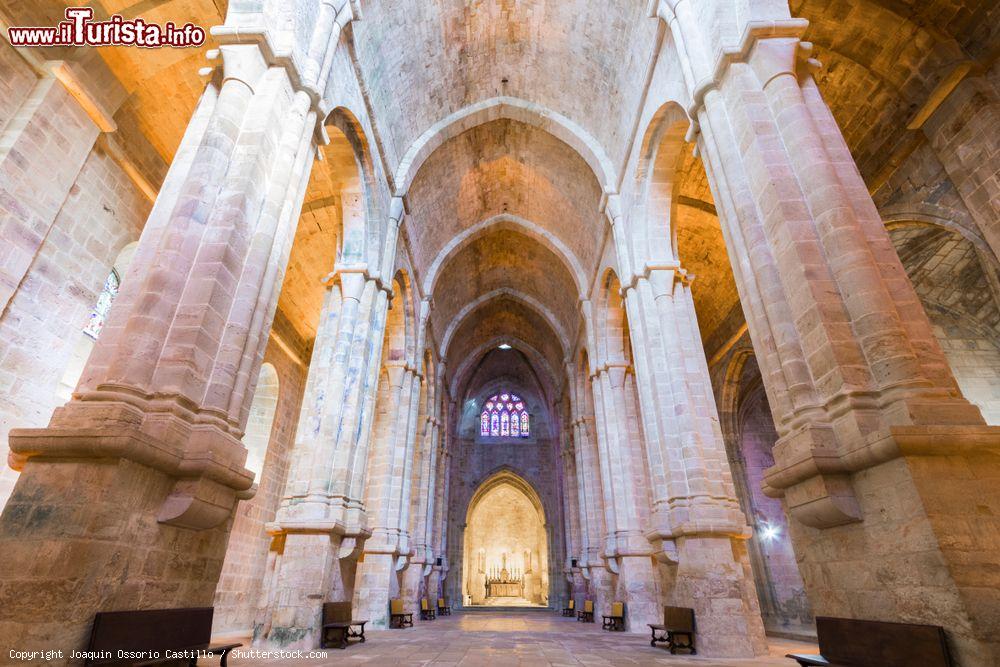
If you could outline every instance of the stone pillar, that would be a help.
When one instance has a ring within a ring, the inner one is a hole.
[[[699,646],[710,656],[747,657],[766,654],[764,630],[751,580],[740,579],[749,572],[744,541],[752,536],[738,503],[723,440],[687,274],[676,265],[653,268],[647,263],[643,274],[633,276],[625,291],[639,383],[650,479],[652,515],[645,534],[655,546],[660,562],[678,564],[674,588],[666,593],[672,604],[694,607],[699,623]],[[712,548],[690,548],[692,543],[716,545]],[[689,564],[688,558],[701,559]]]
[[[742,44],[714,69],[700,67],[694,80],[704,80],[690,114],[697,122],[699,152],[703,155],[779,437],[774,449],[775,466],[766,472],[766,492],[783,497],[791,518],[791,536],[815,614],[944,625],[962,665],[992,665],[1000,661],[1000,596],[995,595],[996,536],[1000,531],[1000,436],[961,395],[842,136],[811,77],[808,45],[799,42],[805,22],[778,18],[767,25],[749,26]],[[700,28],[691,15],[677,25],[692,43]]]
[[[103,610],[211,605],[226,546],[232,511],[238,499],[252,496],[252,474],[242,467],[247,453],[240,442],[295,225],[309,171],[315,118],[308,94],[295,90],[284,68],[268,67],[256,45],[223,46],[224,74],[221,84],[207,87],[146,226],[127,279],[71,401],[57,410],[47,428],[11,431],[11,449],[22,474],[0,520],[0,549],[11,562],[48,564],[0,573],[9,601],[0,639],[4,645],[69,651],[83,646],[95,612]]]
[[[594,601],[595,620],[600,618],[600,614],[605,610],[610,610],[612,605],[616,600],[616,591],[617,585],[616,578],[611,571],[602,565],[591,565],[586,569],[589,576],[588,597]]]
[[[404,566],[408,551],[404,552],[400,550],[408,547],[408,532],[400,531],[398,495],[403,485],[403,457],[407,451],[404,441],[407,435],[411,387],[414,379],[414,370],[401,362],[390,362],[385,365],[389,387],[388,403],[376,433],[367,478],[366,506],[368,510],[372,534],[365,544],[363,561],[359,564],[358,579],[358,591],[364,591],[364,595],[356,596],[358,613],[369,619],[375,627],[387,627],[390,595],[399,584],[393,585],[397,570]]]
[[[324,601],[351,600],[353,589],[353,567],[366,534],[358,508],[361,500],[347,494],[348,477],[331,462],[350,458],[341,451],[355,445],[350,438],[337,437],[345,430],[355,432],[360,418],[355,409],[362,386],[344,382],[351,369],[363,369],[370,362],[363,353],[357,358],[356,338],[368,334],[364,323],[370,318],[375,286],[359,271],[336,271],[327,292],[315,342],[286,487],[276,517],[269,530],[284,547],[276,564],[275,589],[269,593],[272,603],[256,622],[254,641],[259,646],[312,649],[319,644],[319,618]]]
[[[575,441],[575,468],[577,476],[577,489],[581,535],[580,568],[603,567],[602,544],[606,522],[604,487],[597,448],[596,425],[591,409],[592,391],[589,385],[589,368],[581,368],[575,372],[568,367],[569,377],[574,379],[574,394],[571,403]]]
[[[439,455],[438,476],[440,489],[436,490],[434,495],[436,506],[435,510],[434,531],[432,543],[433,547],[434,565],[429,586],[433,585],[437,587],[436,597],[446,596],[445,581],[448,571],[448,547],[447,543],[448,531],[448,513],[450,493],[451,467],[451,455],[447,448],[447,429],[444,429]],[[457,607],[460,601],[457,597],[448,601],[451,605]],[[448,424],[448,415],[444,412],[441,417],[442,424]],[[443,368],[439,366],[438,378],[444,377]],[[437,565],[440,558],[441,565]]]
[[[627,429],[626,380],[627,366],[623,363],[605,363],[597,369],[593,380],[596,410],[599,422],[603,420],[606,437],[603,442],[598,437],[602,479],[606,479],[605,486],[606,517],[607,522],[603,553],[608,568],[618,576],[619,600],[626,603],[626,627],[633,631],[645,631],[646,625],[662,615],[654,579],[648,578],[641,584],[642,577],[653,574],[651,563],[652,548],[641,528],[641,504],[646,500],[637,493],[645,485],[635,478],[635,471],[642,464],[635,460],[637,448],[629,437]],[[596,613],[610,608],[602,607]]]

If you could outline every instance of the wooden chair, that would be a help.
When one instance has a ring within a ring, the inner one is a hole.
[[[697,653],[694,645],[695,625],[694,609],[666,606],[664,610],[664,624],[649,624],[652,633],[651,646],[655,647],[657,642],[666,642],[672,655],[679,649],[690,651],[691,656]],[[658,632],[663,634],[658,636]]]
[[[924,667],[951,667],[953,663],[951,659],[944,630],[938,626],[824,617],[816,617],[818,643],[821,655],[788,654],[787,657],[797,661],[801,666],[906,667],[917,665]]]
[[[583,622],[594,622],[594,604],[592,600],[585,600],[583,609],[577,612],[577,620]]]
[[[451,607],[447,603],[446,598],[438,598],[437,603],[437,611],[439,615],[446,616],[451,616]]]
[[[603,616],[602,628],[606,630],[617,631],[625,631],[624,607],[624,603],[615,601],[612,605],[611,613]]]
[[[413,626],[412,613],[405,612],[402,599],[392,599],[390,602],[390,628],[395,628],[400,629]]]
[[[422,598],[420,602],[420,616],[421,620],[435,620],[436,616],[435,609],[429,604],[429,600],[426,598]]]
[[[120,651],[133,655],[155,652],[162,656],[166,651],[179,652],[190,652],[196,655],[188,658],[190,666],[196,665],[198,657],[220,656],[220,666],[226,667],[229,652],[243,644],[212,644],[210,639],[214,609],[210,607],[193,608],[100,612],[95,615],[86,652],[91,655],[109,654],[117,657]],[[86,658],[84,665],[123,665],[146,664],[150,660],[140,657],[119,658],[114,657],[107,659]]]
[[[365,642],[365,625],[368,620],[357,620],[352,618],[352,607],[351,602],[330,602],[323,605],[322,620],[322,629],[320,641],[320,648],[327,648],[335,645],[343,650],[347,647],[349,638],[359,638],[361,642]]]
[[[562,609],[562,616],[566,617],[570,617],[574,616],[575,612],[575,599],[570,598],[568,602],[568,606]]]

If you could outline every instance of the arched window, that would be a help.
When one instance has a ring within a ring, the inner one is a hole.
[[[116,269],[112,269],[106,280],[101,293],[92,311],[87,325],[84,329],[84,333],[96,340],[102,329],[113,302],[118,293],[120,286],[120,276]]]
[[[480,437],[508,437],[523,438],[529,436],[529,415],[524,401],[517,395],[505,392],[490,397],[486,402],[480,417]]]

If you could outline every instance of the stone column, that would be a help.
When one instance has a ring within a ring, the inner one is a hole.
[[[224,556],[232,511],[238,499],[252,496],[252,474],[243,468],[246,452],[239,440],[253,392],[245,380],[256,377],[309,171],[316,117],[308,93],[295,90],[285,69],[268,66],[256,45],[223,46],[224,71],[221,83],[207,87],[149,219],[122,290],[72,400],[54,413],[48,428],[16,430],[11,433],[11,451],[23,471],[0,521],[0,548],[10,562],[47,564],[2,573],[2,588],[12,596],[5,610],[11,619],[0,631],[3,645],[70,650],[82,647],[96,610],[210,605]]]
[[[624,287],[638,379],[651,492],[652,514],[644,535],[654,544],[660,562],[678,565],[673,589],[666,596],[674,605],[694,607],[699,623],[699,643],[707,656],[746,657],[766,654],[764,630],[749,570],[744,541],[751,536],[736,496],[719,423],[687,274],[676,265],[653,268],[647,263],[642,274],[631,276],[629,284]]]
[[[604,443],[599,439],[602,478],[606,479],[605,488],[606,514],[607,522],[603,554],[608,569],[618,577],[619,595],[626,604],[626,627],[634,632],[642,630],[659,615],[659,598],[651,559],[652,549],[641,529],[641,504],[646,500],[636,492],[644,488],[645,484],[636,479],[636,470],[641,464],[635,460],[637,446],[629,438],[627,429],[626,380],[627,366],[623,363],[608,362],[598,367],[593,380],[596,410],[599,421],[603,420],[606,437]],[[602,606],[598,611],[610,608]]]
[[[448,437],[446,427],[440,438],[442,442],[438,456],[439,460],[437,477],[440,481],[440,490],[434,494],[436,504],[432,545],[434,557],[434,565],[430,579],[429,587],[436,586],[436,597],[445,596],[445,590],[444,581],[448,571],[448,547],[447,543],[448,529],[448,513],[450,493],[450,485],[451,455],[447,448]],[[460,601],[457,597],[448,601],[451,605],[457,607]],[[441,415],[441,421],[443,425],[448,423],[447,413]],[[444,376],[443,368],[439,365],[439,378]],[[437,565],[440,558],[441,565]]]
[[[579,523],[580,513],[578,505],[577,477],[573,437],[574,427],[565,423],[562,430],[564,444],[560,452],[562,465],[560,469],[562,484],[564,532],[566,536],[564,557],[560,568],[569,586],[567,599],[574,597],[576,593],[577,583],[574,578],[574,572],[579,579],[578,574],[582,548]],[[573,559],[577,561],[577,568],[572,565]],[[559,605],[564,606],[565,600],[560,600]],[[569,373],[566,378],[573,378]]]
[[[316,336],[286,487],[274,522],[268,526],[270,532],[281,539],[284,546],[276,565],[275,590],[271,592],[272,603],[258,620],[254,641],[262,646],[289,648],[313,648],[319,644],[319,619],[323,602],[351,599],[353,584],[352,574],[358,548],[366,535],[357,507],[361,501],[347,494],[348,478],[331,463],[336,460],[348,458],[339,452],[352,446],[350,439],[338,437],[345,431],[356,431],[359,417],[353,409],[361,386],[344,382],[353,369],[362,369],[371,361],[356,357],[355,339],[366,334],[364,323],[369,317],[374,289],[359,271],[334,271]]]
[[[704,78],[692,112],[741,297],[779,435],[774,451],[776,465],[766,472],[766,492],[783,497],[790,516],[793,543],[813,609],[819,615],[943,624],[962,665],[992,665],[1000,660],[996,628],[1000,618],[1000,596],[995,595],[996,537],[1000,530],[1000,436],[961,395],[842,136],[812,79],[808,45],[799,42],[805,22],[786,19],[747,28],[742,44]],[[689,38],[699,32],[695,20],[678,15],[678,26]]]
[[[606,522],[604,486],[602,480],[600,459],[597,449],[596,424],[590,409],[592,390],[588,385],[590,368],[573,369],[567,366],[568,377],[573,378],[574,394],[570,404],[576,445],[575,450],[578,502],[580,515],[581,539],[580,569],[582,578],[588,582],[592,581],[592,572],[604,568],[602,543]],[[591,588],[592,594],[604,589]],[[611,600],[602,600],[610,605]]]
[[[403,460],[409,419],[410,393],[414,378],[414,370],[402,362],[390,362],[385,365],[389,387],[388,403],[385,409],[385,416],[380,422],[381,428],[376,432],[367,479],[366,505],[372,534],[365,544],[363,562],[359,564],[358,577],[359,590],[365,594],[356,596],[358,613],[369,619],[375,627],[387,627],[389,599],[399,586],[395,579],[398,566],[405,566],[405,555],[400,549],[408,547],[408,532],[400,531],[399,494],[403,486]]]

